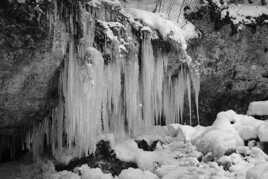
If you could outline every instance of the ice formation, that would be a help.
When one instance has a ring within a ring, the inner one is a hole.
[[[191,124],[191,103],[192,105],[191,89],[195,89],[195,102],[198,103],[199,83],[195,71],[190,69],[190,58],[186,52],[186,46],[185,32],[177,25],[156,15],[140,11],[132,10],[132,14],[141,15],[148,20],[144,23],[150,27],[141,29],[140,59],[136,50],[130,39],[124,49],[128,52],[125,56],[120,53],[122,49],[121,44],[122,39],[115,34],[111,29],[116,26],[120,27],[124,26],[120,23],[99,21],[96,22],[104,29],[105,38],[109,39],[111,53],[109,61],[105,61],[100,49],[92,47],[94,36],[90,30],[94,29],[92,23],[88,24],[92,18],[86,11],[81,10],[83,32],[81,40],[77,42],[64,24],[60,22],[59,17],[55,16],[55,27],[58,30],[55,37],[53,47],[59,46],[65,55],[64,64],[60,74],[59,85],[59,99],[58,104],[53,111],[52,119],[45,120],[36,130],[32,132],[28,143],[35,143],[34,147],[37,155],[43,147],[42,138],[46,136],[46,145],[50,145],[55,158],[61,158],[60,155],[67,154],[63,161],[68,161],[71,156],[84,156],[94,152],[96,144],[102,134],[113,133],[117,141],[129,137],[135,137],[155,125],[164,124],[168,124],[182,122]],[[165,40],[176,41],[177,45],[178,51],[182,51],[187,63],[181,62],[178,56],[177,62],[181,64],[178,69],[178,73],[176,75],[167,73],[168,64],[170,52],[165,52],[160,48],[155,51],[152,41],[153,35],[151,29],[160,31]],[[186,96],[187,96],[190,114],[190,123],[183,119],[183,112]],[[70,17],[70,28],[74,27],[74,23]]]

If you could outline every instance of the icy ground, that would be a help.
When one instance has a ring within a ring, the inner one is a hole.
[[[261,121],[249,116],[244,115],[240,115],[231,110],[219,113],[213,125],[208,127],[199,126],[193,127],[184,125],[176,124],[165,126],[157,126],[151,129],[148,129],[146,133],[134,139],[130,139],[116,144],[111,134],[106,137],[119,160],[129,162],[133,162],[137,164],[138,168],[129,168],[121,171],[120,176],[113,176],[109,173],[105,173],[99,168],[91,168],[86,164],[75,168],[71,171],[66,171],[56,172],[52,163],[48,161],[32,165],[13,163],[6,164],[0,167],[0,174],[6,178],[35,178],[58,179],[146,179],[237,179],[266,179],[268,176],[268,157],[255,142],[258,140],[248,142],[248,146],[244,146],[244,141],[248,141],[251,139],[260,139],[260,144],[266,141],[268,134],[263,131],[268,125],[265,121]],[[143,141],[147,145],[138,145],[138,141]],[[154,143],[154,147],[147,148]]]

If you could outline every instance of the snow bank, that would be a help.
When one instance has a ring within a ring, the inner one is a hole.
[[[268,115],[268,101],[256,101],[252,102],[249,104],[247,114],[250,115],[258,115],[262,116],[264,115]]]
[[[268,7],[266,6],[260,6],[245,4],[240,4],[236,5],[234,4],[230,4],[228,7],[228,9],[224,9],[221,13],[221,17],[222,19],[226,17],[227,16],[229,16],[234,24],[247,24],[256,23],[256,18],[260,17],[262,15],[268,15]]]
[[[127,10],[134,18],[135,19],[139,20],[144,24],[148,26],[154,30],[158,31],[165,40],[169,39],[173,40],[182,46],[183,50],[187,48],[187,40],[198,37],[198,35],[195,30],[195,28],[189,21],[184,27],[180,27],[180,25],[170,20],[166,19],[158,14],[142,10],[134,9],[135,8],[131,8]]]

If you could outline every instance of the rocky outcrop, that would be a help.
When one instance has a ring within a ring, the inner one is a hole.
[[[263,23],[247,24],[242,30],[238,31],[232,22],[227,19],[221,19],[219,13],[215,6],[209,5],[188,16],[188,18],[202,33],[202,40],[193,42],[190,50],[191,56],[202,63],[200,101],[199,107],[201,123],[206,124],[211,124],[215,118],[218,112],[229,109],[233,109],[240,113],[246,113],[249,103],[252,101],[264,100],[268,98],[268,80],[267,76],[268,66],[268,25]]]

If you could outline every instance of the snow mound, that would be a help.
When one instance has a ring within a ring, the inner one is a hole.
[[[268,101],[253,101],[255,102],[251,102],[249,105],[247,113],[249,115],[257,115],[261,116],[268,115]]]
[[[131,168],[124,170],[120,173],[119,178],[120,179],[159,179],[158,176],[157,176],[149,171],[143,171],[139,169],[136,169]]]
[[[148,26],[154,30],[158,31],[161,35],[163,39],[168,40],[168,39],[173,40],[182,46],[183,49],[187,49],[187,40],[198,37],[198,35],[195,29],[194,25],[189,22],[183,27],[180,27],[180,25],[170,20],[166,19],[162,16],[156,13],[154,13],[142,10],[131,8],[127,10],[136,20],[140,20],[143,24]]]
[[[259,137],[258,136],[258,129],[260,125],[264,123],[265,122],[256,119],[250,116],[237,114],[237,113],[232,110],[227,110],[229,111],[226,111],[218,113],[217,117],[218,118],[214,121],[213,126],[217,126],[222,129],[225,128],[225,129],[236,130],[239,134],[242,139],[246,140]]]
[[[198,137],[192,141],[195,146],[196,144],[197,149],[201,152],[207,154],[207,153],[211,153],[213,157],[217,158],[223,156],[228,150],[233,149],[234,149],[239,146],[243,146],[244,144],[238,133],[234,130],[226,129],[222,129],[214,127],[211,127],[211,128],[207,130],[202,134]]]
[[[120,143],[113,148],[115,152],[117,158],[120,160],[127,162],[135,162],[137,158],[137,157],[142,150],[138,148],[137,143],[133,140],[127,140],[126,142]]]
[[[228,7],[228,9],[224,9],[221,13],[221,17],[222,19],[226,17],[227,16],[229,16],[234,24],[249,24],[256,23],[256,19],[261,16],[264,15],[268,15],[268,7],[266,6],[260,6],[245,4],[240,4],[236,5],[234,4],[230,4]]]

